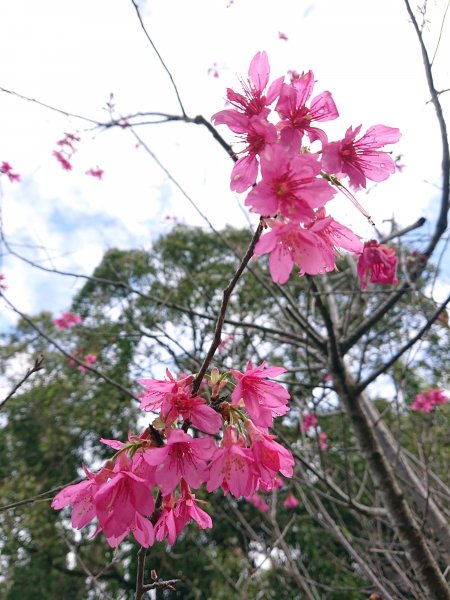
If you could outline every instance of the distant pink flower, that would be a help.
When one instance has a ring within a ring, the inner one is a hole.
[[[268,145],[260,157],[262,180],[249,193],[245,201],[245,206],[251,206],[252,212],[268,217],[280,212],[284,217],[298,222],[315,218],[314,209],[322,207],[335,195],[336,191],[326,180],[321,177],[321,165],[317,157],[311,154],[304,154],[293,157],[282,145]]]
[[[231,396],[233,405],[237,405],[242,400],[248,413],[255,424],[264,427],[270,427],[274,418],[283,415],[289,410],[288,403],[290,395],[282,385],[276,382],[268,381],[268,378],[276,377],[287,371],[284,367],[265,367],[266,363],[264,360],[258,367],[254,368],[250,360],[244,373],[231,368],[231,373],[238,383]]]
[[[417,394],[415,401],[411,405],[411,410],[415,411],[420,412],[428,413],[433,411],[436,406],[444,404],[449,402],[449,399],[441,389],[431,389],[424,392]]]
[[[337,175],[343,173],[349,177],[350,185],[355,188],[366,187],[366,178],[376,182],[382,182],[395,172],[395,164],[391,157],[386,153],[378,150],[385,145],[396,143],[401,137],[399,129],[380,125],[371,126],[367,132],[358,139],[356,139],[361,129],[361,124],[353,131],[352,126],[348,129],[343,140],[328,144],[323,148],[322,159],[323,168],[330,173]]]
[[[282,223],[272,220],[271,225],[272,229],[261,237],[255,247],[255,256],[270,252],[269,267],[272,280],[283,285],[288,280],[294,264],[298,266],[300,275],[307,273],[311,275],[333,271],[335,267],[335,260],[334,247],[330,245],[326,239],[294,222]]]
[[[269,80],[270,68],[266,52],[263,51],[256,54],[252,60],[248,71],[249,77],[246,82],[242,81],[242,85],[244,94],[238,93],[229,88],[227,90],[227,100],[234,108],[221,111],[213,115],[211,118],[215,125],[222,124],[226,124],[232,128],[242,114],[248,117],[259,115],[266,117],[271,110],[267,107],[274,102],[279,94],[284,77],[282,77],[272,83],[266,93],[265,92]]]
[[[20,175],[12,172],[12,166],[7,162],[3,161],[0,165],[0,174],[4,174],[8,177],[11,182],[15,182],[13,181],[19,182],[20,180]]]
[[[250,451],[245,445],[245,441],[233,425],[225,428],[223,437],[221,447],[217,448],[211,460],[209,478],[207,482],[207,489],[209,493],[221,486],[226,494],[229,490],[235,497],[250,496],[255,492],[258,481],[257,475],[254,469],[254,460]]]
[[[327,144],[327,137],[324,131],[311,125],[312,121],[329,121],[337,118],[339,114],[330,92],[326,91],[321,93],[312,100],[309,109],[306,105],[312,93],[314,85],[314,76],[312,70],[296,78],[290,85],[283,84],[277,104],[275,108],[281,119],[281,142],[289,147],[291,151],[296,152],[300,150],[303,135],[307,134],[311,142],[319,139],[322,145]]]
[[[318,438],[319,436],[319,445],[322,451],[326,451],[328,449],[328,445],[327,441],[328,437],[327,433],[323,432],[320,432]]]
[[[92,169],[92,168],[87,171],[86,170],[86,175],[87,175],[91,176],[95,178],[102,179],[104,172],[104,170],[98,168],[96,169]]]
[[[214,62],[212,66],[208,69],[208,75],[211,75],[215,78],[219,78],[220,75],[219,72],[218,66],[216,62]]]
[[[64,312],[61,317],[54,319],[53,322],[58,328],[62,330],[70,328],[83,322],[81,316],[75,313],[69,312]]]
[[[302,421],[300,428],[303,431],[307,431],[312,428],[316,427],[318,423],[318,419],[317,418],[314,414],[310,413],[304,415]]]
[[[245,500],[252,504],[258,509],[262,512],[267,512],[269,509],[269,505],[263,500],[259,494],[256,493],[252,495],[245,498]]]
[[[97,359],[96,355],[90,354],[86,354],[83,360],[84,363],[88,366],[90,366],[95,363]],[[84,365],[80,365],[79,364],[78,369],[83,372],[87,371],[86,367],[82,366]]]
[[[281,32],[279,32],[278,35],[279,39],[282,40],[287,41],[288,39],[287,35],[285,33]]]
[[[0,273],[0,291],[8,289],[8,286],[4,283],[2,283],[6,278],[4,274]]]
[[[206,461],[210,459],[216,448],[214,441],[210,438],[194,438],[180,430],[170,430],[170,435],[165,446],[146,450],[143,456],[148,464],[156,467],[155,474],[155,480],[164,495],[171,494],[182,478],[192,487],[198,489],[208,478],[208,471]]]
[[[283,503],[284,507],[290,509],[296,508],[299,504],[299,502],[297,498],[291,493],[284,499]]]
[[[72,170],[72,165],[66,157],[59,151],[53,151],[53,155],[58,161],[61,165],[64,170]]]
[[[394,248],[389,248],[385,245],[381,244],[374,240],[365,243],[363,251],[358,260],[357,271],[361,284],[361,289],[364,290],[367,286],[367,282],[385,285],[394,285],[398,283],[396,275],[397,265],[397,259]]]

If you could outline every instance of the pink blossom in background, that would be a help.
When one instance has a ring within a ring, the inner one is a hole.
[[[0,174],[4,174],[8,177],[11,182],[19,182],[20,180],[20,175],[16,173],[13,173],[12,169],[13,169],[11,165],[8,162],[4,161],[0,164]]]
[[[278,36],[280,40],[288,41],[288,38],[286,34],[282,32],[280,32],[279,31]]]
[[[87,366],[91,366],[93,364],[97,361],[97,356],[93,354],[86,354],[83,360],[83,361]],[[78,370],[85,372],[87,371],[86,367],[82,365],[78,365]]]
[[[8,286],[4,283],[3,282],[6,278],[4,274],[0,273],[0,291],[8,289]]]
[[[86,170],[86,175],[88,175],[98,179],[102,179],[104,172],[104,170],[98,168],[96,169],[95,169],[92,168],[87,171]]]
[[[287,371],[284,367],[266,367],[266,362],[264,361],[257,367],[254,368],[250,360],[244,373],[230,368],[232,375],[238,382],[231,396],[233,406],[239,404],[241,399],[249,415],[256,425],[263,427],[270,427],[274,418],[285,414],[289,410],[288,403],[290,395],[287,391],[281,384],[267,380],[267,378],[277,377]]]
[[[220,74],[219,73],[218,65],[215,61],[212,66],[208,69],[208,75],[212,75],[215,78],[219,78]]]
[[[364,290],[367,286],[367,282],[385,285],[394,285],[398,283],[396,275],[397,265],[397,258],[395,254],[395,249],[389,248],[385,245],[381,244],[374,240],[365,243],[363,251],[358,260],[357,271],[361,284],[361,289]]]
[[[283,503],[284,507],[290,509],[296,508],[299,504],[299,502],[297,498],[291,493],[284,499]]]
[[[300,428],[303,431],[307,431],[312,428],[315,428],[318,424],[318,420],[317,418],[314,414],[310,413],[304,415],[302,421]]]
[[[366,133],[357,139],[361,129],[361,125],[354,130],[350,127],[347,131],[343,140],[328,144],[323,148],[322,159],[323,168],[330,173],[337,174],[343,173],[349,177],[350,185],[355,188],[366,187],[366,178],[376,182],[382,182],[395,172],[395,164],[391,157],[386,152],[378,151],[383,145],[397,143],[401,136],[399,129],[380,125],[371,126]]]
[[[318,437],[319,439],[319,445],[322,451],[326,451],[328,448],[328,441],[327,443],[328,436],[329,435],[324,432],[320,432]]]
[[[53,322],[58,328],[62,330],[70,328],[76,325],[82,324],[83,321],[80,315],[70,312],[64,312],[60,317],[53,320]]]
[[[259,494],[256,493],[252,495],[245,498],[245,500],[252,504],[258,509],[262,512],[267,512],[269,509],[269,505],[263,500]]]
[[[59,151],[53,151],[53,155],[61,165],[64,170],[72,170],[72,165],[68,159]]]
[[[427,413],[432,412],[435,408],[437,406],[445,404],[449,402],[449,399],[441,389],[431,389],[424,392],[417,394],[415,401],[411,405],[411,410],[419,412]]]

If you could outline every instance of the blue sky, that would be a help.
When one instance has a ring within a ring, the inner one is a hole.
[[[316,2],[235,0],[228,8],[228,0],[150,0],[140,3],[147,28],[174,77],[188,114],[209,116],[223,107],[226,86],[238,88],[238,76],[245,76],[251,59],[258,50],[267,50],[274,78],[290,70],[313,70],[317,80],[316,91],[331,90],[341,117],[326,128],[330,138],[339,139],[348,126],[382,124],[399,127],[403,136],[395,151],[404,155],[405,170],[359,198],[373,216],[379,228],[393,216],[404,226],[424,215],[433,218],[437,202],[436,189],[440,176],[439,135],[428,96],[417,43],[402,0],[354,1],[320,0]],[[31,251],[45,265],[90,274],[108,247],[148,247],[153,239],[171,227],[165,215],[175,215],[187,224],[206,224],[127,130],[89,131],[85,122],[59,114],[0,92],[0,160],[8,160],[22,176],[21,185],[1,181],[3,228],[10,242],[40,245],[47,250]],[[112,91],[120,114],[138,111],[159,111],[180,114],[172,85],[140,28],[130,0],[3,0],[0,6],[0,86],[65,110],[97,119],[106,118],[105,106]],[[174,123],[139,128],[139,134],[215,226],[247,224],[239,203],[244,200],[229,191],[230,160],[204,129],[193,125]],[[9,282],[8,297],[24,312],[33,313],[45,308],[57,312],[67,309],[76,284],[55,275],[41,273],[8,256],[1,267]],[[62,170],[51,154],[64,133],[77,131],[83,137],[69,173]],[[449,88],[450,31],[446,22],[435,64],[438,88]],[[335,203],[333,213],[365,237],[373,235],[364,218],[343,198]],[[445,1],[430,5],[430,24],[425,34],[432,49],[436,47]],[[100,182],[85,175],[85,171],[98,165],[106,171]],[[0,327],[8,326],[15,317],[1,306]],[[207,72],[217,62],[220,76],[216,79]],[[449,95],[441,97],[448,112]],[[286,33],[288,41],[279,39],[278,32]],[[221,133],[231,140],[224,126]]]

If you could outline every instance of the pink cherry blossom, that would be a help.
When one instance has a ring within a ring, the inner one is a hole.
[[[248,413],[256,425],[264,427],[270,427],[274,418],[283,415],[289,410],[288,403],[290,395],[287,391],[281,384],[266,380],[270,378],[276,377],[287,371],[282,367],[265,367],[266,363],[264,360],[258,367],[254,368],[250,360],[244,373],[231,369],[232,375],[238,382],[231,396],[233,405],[237,405],[242,400]]]
[[[58,328],[62,330],[70,328],[75,325],[82,324],[83,321],[80,315],[70,312],[64,312],[60,317],[53,320],[53,322]]]
[[[322,238],[327,245],[334,247],[336,253],[336,248],[342,248],[348,251],[356,253],[362,253],[363,249],[363,243],[361,237],[357,235],[351,230],[335,220],[330,216],[326,216],[325,209],[323,208],[317,211],[314,220],[305,225],[311,232],[315,233]]]
[[[156,466],[155,475],[155,480],[164,495],[171,494],[182,478],[193,488],[199,488],[208,478],[207,462],[211,457],[216,447],[214,441],[210,438],[199,438],[195,439],[181,430],[171,430],[167,443],[164,447],[148,449],[144,453],[144,458],[149,465]]]
[[[133,459],[122,452],[117,459],[114,468],[114,476],[97,491],[94,497],[94,502],[99,524],[99,530],[103,531],[110,545],[114,548],[130,531],[140,543],[145,542],[147,547],[154,542],[153,528],[149,520],[143,518],[152,514],[155,508],[154,499],[147,481],[133,471]]]
[[[394,285],[398,283],[396,275],[397,265],[397,258],[395,254],[395,249],[386,247],[388,246],[381,244],[374,240],[365,243],[363,251],[358,260],[357,271],[361,284],[361,289],[364,290],[367,286],[367,282],[388,285]]]
[[[180,414],[184,420],[189,420],[196,427],[206,433],[213,434],[218,432],[222,423],[222,419],[211,407],[206,405],[205,400],[200,397],[193,397],[191,387],[194,376],[190,375],[176,380],[168,369],[166,371],[168,380],[139,380],[140,384],[147,388],[140,396],[141,400],[140,407],[147,411],[161,408],[161,416],[168,426],[176,421]]]
[[[318,438],[319,436],[319,444],[320,448],[322,451],[326,451],[328,448],[328,444],[327,440],[328,438],[328,434],[324,432],[320,432]]]
[[[90,168],[87,172],[86,170],[86,175],[88,175],[98,179],[102,179],[104,172],[104,170],[98,168],[96,169]]]
[[[51,506],[54,510],[59,510],[69,505],[73,505],[71,520],[73,528],[79,529],[83,528],[86,524],[93,520],[97,515],[94,503],[94,497],[101,487],[113,473],[110,469],[104,468],[100,471],[96,473],[91,473],[83,466],[88,479],[75,484],[66,486],[53,498]]]
[[[428,413],[433,411],[436,406],[444,404],[449,402],[449,399],[441,389],[431,389],[424,392],[417,394],[415,400],[411,405],[411,410],[415,411],[420,412]]]
[[[87,366],[91,366],[93,364],[97,361],[97,356],[93,354],[86,354],[83,360],[83,361]],[[80,371],[85,372],[87,371],[86,367],[82,365],[79,365],[78,368]]]
[[[367,132],[358,139],[356,139],[361,129],[361,124],[353,131],[352,126],[348,129],[343,140],[327,144],[323,149],[322,160],[323,168],[330,173],[337,175],[343,173],[349,177],[350,185],[355,188],[366,187],[366,178],[376,182],[382,182],[395,172],[395,163],[386,152],[378,151],[383,145],[396,143],[400,138],[401,134],[397,128],[393,128],[382,125],[376,125],[369,128]]]
[[[310,413],[303,415],[302,423],[300,427],[301,431],[307,431],[312,428],[316,427],[318,423],[318,419],[317,418],[314,414]]]
[[[330,245],[327,236],[320,236],[294,222],[280,223],[274,220],[270,222],[272,229],[268,233],[264,234],[255,246],[255,256],[270,252],[269,269],[273,281],[282,284],[288,280],[294,264],[298,266],[300,275],[307,273],[311,275],[333,271],[335,267],[335,258],[334,247]]]
[[[270,85],[266,93],[265,92],[269,80],[270,68],[266,52],[263,51],[256,54],[252,60],[249,69],[249,77],[246,82],[241,81],[244,94],[238,93],[229,88],[227,90],[227,100],[234,108],[221,111],[213,115],[211,118],[215,125],[221,124],[225,124],[232,128],[241,114],[250,117],[258,114],[266,118],[270,111],[268,107],[276,100],[279,95],[281,87],[284,77],[280,77]]]
[[[245,427],[250,440],[250,448],[254,461],[254,467],[257,471],[261,480],[265,485],[265,489],[270,489],[278,472],[290,479],[293,475],[293,469],[295,462],[291,452],[276,442],[275,443],[276,436],[270,435],[255,426],[250,419],[245,422]]]
[[[4,283],[3,282],[6,278],[4,274],[0,273],[0,294],[2,290],[4,290],[8,289],[8,286]]]
[[[252,495],[245,498],[245,500],[249,502],[262,512],[267,512],[269,509],[269,505],[263,500],[259,494],[256,493]]]
[[[305,106],[311,95],[314,85],[314,76],[311,70],[294,80],[290,85],[283,84],[277,104],[275,108],[281,119],[280,127],[282,143],[286,144],[292,152],[299,152],[301,145],[302,137],[306,132],[311,142],[319,139],[322,145],[327,144],[327,136],[323,130],[311,126],[312,121],[329,121],[337,118],[339,114],[330,92],[326,91],[315,97],[311,102],[310,109]]]
[[[19,182],[20,180],[20,175],[12,171],[13,168],[8,162],[4,161],[0,164],[0,174],[4,174],[8,177],[11,182],[15,182],[13,181]]]
[[[155,524],[155,534],[156,540],[161,541],[167,538],[170,545],[174,544],[178,535],[174,509],[176,500],[173,495],[169,494],[163,498],[163,508],[157,521]]]
[[[296,508],[299,504],[299,502],[297,498],[291,493],[284,499],[283,503],[284,507],[290,509]]]
[[[335,195],[336,191],[326,180],[321,177],[321,165],[317,157],[311,154],[304,154],[297,156],[292,156],[282,145],[268,145],[260,157],[262,180],[249,193],[244,204],[251,207],[251,211],[267,217],[280,213],[285,217],[298,222],[313,219],[315,215],[313,209],[322,207]]]
[[[72,165],[68,159],[59,151],[53,151],[53,155],[58,161],[61,165],[64,170],[72,170]]]
[[[256,491],[258,480],[257,474],[254,469],[254,460],[249,449],[245,445],[243,437],[239,434],[234,426],[225,427],[221,448],[217,448],[211,460],[209,478],[207,484],[207,489],[209,493],[221,486],[225,493],[231,492],[235,497],[250,496]]]
[[[175,510],[175,515],[178,533],[182,530],[189,521],[194,520],[201,529],[212,528],[212,519],[207,513],[198,506],[198,504],[206,504],[206,502],[198,499],[193,494],[184,480],[181,480],[181,497]]]
[[[286,34],[282,32],[279,32],[278,35],[279,39],[284,41],[288,41],[288,38]]]

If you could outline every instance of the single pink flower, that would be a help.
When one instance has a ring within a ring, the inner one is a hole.
[[[323,147],[327,142],[327,137],[324,131],[311,125],[312,121],[329,121],[337,118],[339,114],[330,92],[326,91],[321,93],[312,100],[309,108],[306,107],[314,86],[314,76],[312,70],[294,79],[290,85],[283,84],[277,104],[275,108],[281,119],[279,126],[281,130],[281,141],[293,152],[299,152],[303,135],[307,134],[311,142],[319,139]]]
[[[300,275],[307,273],[311,275],[333,271],[335,267],[335,260],[334,247],[328,243],[328,239],[300,226],[296,222],[280,223],[274,220],[270,222],[272,229],[261,237],[255,247],[255,256],[270,252],[269,265],[272,280],[283,285],[288,280],[294,264],[298,266]]]
[[[19,182],[20,180],[20,175],[12,172],[12,167],[8,162],[4,161],[0,164],[0,174],[4,174],[8,177],[11,182],[15,182],[13,181]]]
[[[397,265],[397,258],[395,254],[395,249],[389,248],[385,245],[381,244],[374,240],[365,243],[363,251],[358,260],[357,271],[361,284],[361,289],[364,290],[367,286],[367,282],[385,285],[394,285],[398,283],[396,275]]]
[[[299,502],[297,498],[291,493],[284,499],[283,503],[284,507],[290,509],[296,508],[299,504]]]
[[[102,468],[98,473],[90,473],[83,465],[83,468],[88,478],[87,480],[71,485],[66,486],[53,498],[51,506],[54,510],[59,510],[69,505],[73,505],[71,521],[74,528],[80,529],[95,518],[97,514],[94,503],[94,496],[101,488],[105,484],[109,477],[113,476],[113,472],[108,468]]]
[[[314,219],[315,214],[313,209],[322,207],[335,196],[336,191],[326,180],[321,177],[321,165],[317,157],[311,154],[303,154],[293,157],[282,145],[267,145],[260,158],[262,180],[249,193],[244,204],[251,207],[251,211],[267,217],[280,213],[284,217],[297,222]]]
[[[4,283],[2,283],[6,278],[4,274],[0,273],[0,294],[2,290],[4,290],[8,289],[8,286]]]
[[[282,32],[279,32],[278,35],[279,39],[284,41],[288,41],[288,38],[286,34]]]
[[[279,94],[284,77],[280,77],[270,85],[266,94],[265,91],[269,80],[270,70],[267,54],[263,51],[256,54],[252,60],[249,69],[249,77],[246,82],[241,81],[244,94],[238,93],[229,88],[227,90],[227,100],[234,108],[221,111],[213,115],[211,118],[215,125],[221,124],[225,124],[232,128],[242,114],[248,117],[257,116],[267,117],[270,111],[268,107],[275,101]]]
[[[146,410],[152,410],[161,409],[161,415],[165,420],[166,424],[169,425],[176,421],[180,414],[184,420],[189,420],[197,428],[205,433],[214,434],[218,432],[222,424],[222,419],[216,411],[206,404],[204,399],[200,397],[193,397],[191,384],[195,376],[189,375],[176,381],[168,369],[166,371],[169,380],[139,380],[140,384],[146,387],[146,391],[140,395],[141,401],[140,407]]]
[[[267,512],[269,509],[269,505],[263,500],[259,494],[256,493],[252,495],[245,498],[245,500],[249,502],[262,512]]]
[[[104,172],[104,170],[98,168],[96,169],[92,169],[92,168],[87,171],[86,170],[86,175],[88,175],[98,179],[102,179]]]
[[[178,534],[190,520],[194,520],[196,522],[200,529],[212,528],[212,519],[207,513],[198,506],[198,504],[206,504],[206,502],[198,499],[193,494],[184,480],[181,480],[181,497],[175,509],[175,516]]]
[[[234,426],[225,427],[221,447],[216,449],[211,461],[209,477],[207,483],[207,489],[209,493],[221,486],[225,494],[229,491],[236,497],[246,496],[251,496],[256,490],[258,479],[257,475],[254,469],[254,460],[249,449],[245,447],[245,442]]]
[[[300,429],[303,431],[307,431],[312,428],[316,427],[318,423],[318,419],[317,418],[314,414],[310,413],[303,415],[302,425],[301,423]]]
[[[358,139],[356,139],[361,129],[361,124],[353,131],[352,126],[348,129],[343,140],[328,144],[323,148],[322,157],[323,168],[328,172],[337,175],[343,173],[349,177],[350,185],[355,188],[366,187],[366,178],[376,182],[382,182],[395,172],[395,163],[387,153],[379,150],[383,145],[397,143],[401,136],[399,129],[380,125],[371,126],[367,132]]]
[[[96,355],[90,354],[86,354],[83,362],[88,366],[90,366],[95,363],[97,359]],[[86,367],[82,365],[79,365],[78,368],[80,371],[85,372],[87,371]]]
[[[170,545],[174,545],[178,534],[174,510],[175,504],[175,499],[173,495],[169,494],[163,498],[163,508],[159,517],[155,525],[155,536],[157,541],[161,541],[167,538]]]
[[[449,399],[442,390],[438,389],[431,389],[424,392],[417,394],[415,400],[411,405],[411,410],[415,411],[420,412],[428,413],[433,411],[436,406],[444,404],[449,402]]]
[[[248,413],[256,425],[264,427],[270,427],[274,418],[285,414],[289,410],[288,403],[290,395],[282,385],[276,382],[268,381],[268,378],[276,377],[287,371],[282,367],[265,367],[266,363],[264,360],[258,367],[254,368],[250,360],[244,373],[231,368],[231,373],[238,383],[231,396],[233,405],[237,405],[242,400]]]
[[[319,444],[320,448],[322,451],[326,451],[328,448],[328,443],[327,441],[328,437],[327,433],[323,432],[320,432],[318,438],[319,436]]]
[[[64,170],[72,170],[72,165],[66,157],[59,151],[53,151],[53,155],[58,161],[61,165]]]
[[[208,471],[206,461],[210,459],[216,448],[214,440],[210,438],[199,438],[195,439],[181,430],[171,430],[165,447],[151,448],[144,452],[144,458],[148,464],[156,467],[155,474],[155,480],[164,495],[171,494],[182,478],[192,487],[198,489],[208,478]]]

